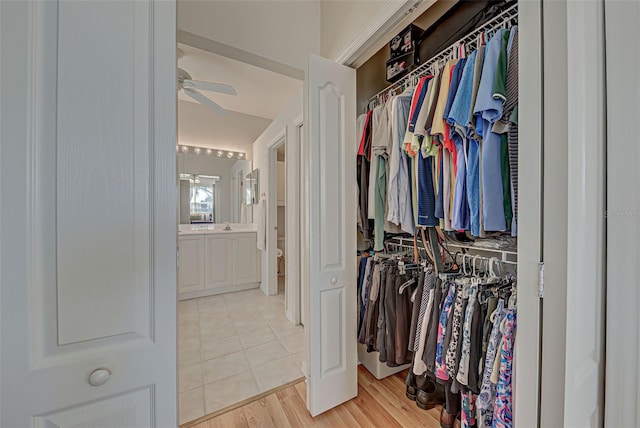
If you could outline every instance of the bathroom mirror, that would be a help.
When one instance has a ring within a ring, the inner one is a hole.
[[[252,172],[250,172],[246,175],[245,179],[247,184],[247,186],[245,186],[245,201],[246,205],[252,205],[254,204],[253,200],[254,200],[253,186],[251,185],[252,181]]]
[[[259,203],[260,199],[259,180],[259,168],[258,170],[257,168],[252,171],[251,176],[251,183],[253,202],[254,205]]]
[[[251,199],[247,200],[247,194],[252,192],[252,181],[245,178],[252,175],[252,161],[225,158],[185,153],[178,153],[179,190],[179,208],[180,224],[223,223],[253,223],[253,206]]]

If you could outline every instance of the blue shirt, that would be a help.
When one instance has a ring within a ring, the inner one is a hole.
[[[493,86],[501,48],[504,29],[499,29],[486,46],[483,68],[474,111],[477,118],[476,131],[482,138],[482,210],[484,230],[489,231],[506,231],[506,222],[503,202],[502,170],[501,163],[501,136],[491,131],[493,123],[501,118],[503,105],[502,100],[493,97]]]

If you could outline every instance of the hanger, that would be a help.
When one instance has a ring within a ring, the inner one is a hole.
[[[416,278],[412,278],[400,286],[399,290],[399,294],[403,294],[404,290],[416,282]]]

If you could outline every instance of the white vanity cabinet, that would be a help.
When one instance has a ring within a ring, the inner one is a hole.
[[[254,283],[258,281],[258,271],[257,267],[258,261],[256,234],[238,234],[235,238],[232,252],[233,278],[234,284],[241,284]]]
[[[260,272],[259,253],[256,246],[256,232],[226,232],[221,233],[186,234],[179,237],[179,300],[253,288],[257,288],[259,284]]]
[[[179,293],[199,291],[205,289],[204,255],[205,251],[203,235],[190,235],[186,236],[181,236],[179,240]]]
[[[205,247],[204,257],[205,263],[205,288],[210,289],[214,289],[227,286],[233,284],[233,250],[235,238],[234,236],[224,234],[213,234],[209,235],[204,235]]]

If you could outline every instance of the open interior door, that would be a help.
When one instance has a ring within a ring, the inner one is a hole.
[[[315,416],[357,396],[356,289],[356,203],[355,160],[356,76],[355,70],[313,55],[309,59],[306,81],[304,111],[308,146],[308,176],[309,240],[308,244],[309,282],[307,340],[308,373],[307,380],[307,408]]]
[[[606,106],[605,86],[604,13],[603,2],[575,2],[567,1],[568,67],[568,169],[568,208],[567,253],[566,360],[564,410],[564,421],[557,421],[566,427],[603,427],[604,406],[604,349],[605,253],[605,170]],[[628,420],[621,424],[613,424],[604,426],[636,426]]]
[[[0,2],[1,107],[0,184],[0,339],[0,427],[176,427],[176,256],[177,214],[175,145],[176,141],[176,14],[174,1],[74,1]]]

